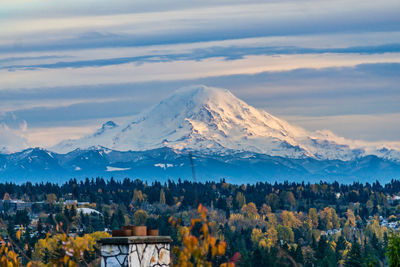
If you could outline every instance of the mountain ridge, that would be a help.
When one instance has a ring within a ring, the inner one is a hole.
[[[126,177],[142,179],[148,181],[162,181],[175,180],[179,178],[186,180],[192,178],[191,164],[188,151],[177,151],[166,147],[144,151],[117,151],[99,147],[93,147],[85,150],[77,149],[65,154],[60,154],[40,148],[31,148],[23,151],[10,154],[0,154],[0,176],[2,181],[10,181],[19,183],[28,181],[33,182],[39,182],[48,181],[61,183],[73,178],[80,179],[101,177],[108,178],[112,177],[122,179]],[[383,181],[389,181],[400,177],[400,163],[374,156],[361,157],[351,161],[331,160],[319,160],[312,158],[293,159],[250,152],[236,152],[224,155],[216,154],[202,154],[189,152],[192,156],[197,177],[199,181],[206,181],[222,179],[237,183],[253,183],[259,181],[288,181],[301,179],[307,182],[332,181],[339,180],[343,183],[362,182],[370,182],[376,179]]]

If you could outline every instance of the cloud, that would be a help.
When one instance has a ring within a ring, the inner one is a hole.
[[[203,60],[211,58],[221,58],[225,60],[235,60],[242,59],[247,56],[258,55],[285,55],[324,54],[329,53],[334,54],[371,54],[400,53],[400,43],[398,44],[386,44],[374,46],[363,46],[339,48],[314,48],[292,47],[279,46],[277,47],[266,46],[250,47],[231,46],[227,47],[211,47],[194,49],[185,53],[160,53],[130,57],[118,57],[83,60],[58,61],[54,62],[37,64],[20,64],[0,66],[0,69],[16,70],[21,69],[54,69],[73,68],[96,67],[134,63],[138,64],[160,62],[168,62],[188,60]],[[57,59],[60,57],[48,56],[41,57],[0,59],[0,63],[13,60],[51,59]]]
[[[305,128],[308,130],[313,131],[324,129],[328,129],[337,135],[359,140],[372,141],[384,143],[388,144],[396,141],[399,145],[399,139],[397,135],[392,133],[396,133],[400,132],[400,113],[390,113],[386,114],[349,114],[337,116],[284,116],[285,119],[292,123]]]
[[[41,147],[48,148],[53,146],[64,140],[72,139],[76,139],[94,132],[94,130],[98,128],[98,124],[93,125],[84,125],[70,126],[50,127],[46,127],[30,129],[26,134],[26,139],[28,139],[30,144],[36,147]]]
[[[75,104],[66,106],[50,107],[43,107],[31,108],[14,111],[14,113],[32,123],[36,126],[64,126],[69,125],[72,123],[76,123],[94,120],[127,116],[131,116],[140,110],[150,107],[140,104],[140,100],[132,98],[132,99],[127,98],[123,99],[97,102],[95,101],[87,101],[84,103]]]
[[[59,16],[55,15],[59,8],[49,7],[50,16],[43,16],[43,9],[40,16],[31,17],[32,10],[26,9],[20,13],[28,15],[24,17],[8,15],[6,20],[2,21],[1,43],[0,52],[46,51],[109,47],[144,46],[158,44],[172,44],[267,36],[314,35],[323,33],[378,32],[399,31],[400,21],[398,14],[400,7],[398,1],[388,0],[378,1],[365,0],[361,6],[358,0],[342,0],[333,2],[325,1],[280,1],[249,3],[244,1],[234,4],[227,2],[222,2],[216,5],[209,2],[199,5],[189,0],[184,9],[180,8],[176,1],[171,7],[159,10],[136,11],[135,6],[107,14],[98,14],[94,10],[90,14],[76,15],[81,6],[77,6],[72,10]],[[151,7],[151,1],[147,7]]]
[[[95,67],[88,67],[76,69],[53,69],[21,70],[10,71],[4,70],[0,70],[0,79],[2,82],[0,86],[0,90],[26,88],[64,86],[71,86],[101,84],[114,84],[138,82],[161,81],[183,80],[217,76],[241,74],[253,74],[268,71],[287,71],[296,69],[307,68],[349,67],[367,63],[400,63],[400,53],[370,54],[328,54],[310,54],[269,56],[265,55],[253,56],[247,56],[243,58],[232,61],[226,61],[220,58],[211,58],[200,61],[192,60],[168,62],[157,62],[138,65],[130,63],[109,66]]]
[[[0,153],[9,153],[19,151],[29,147],[29,143],[24,133],[25,133],[27,129],[27,125],[25,124],[21,125],[20,128],[16,129],[11,128],[7,126],[4,122],[0,122]]]

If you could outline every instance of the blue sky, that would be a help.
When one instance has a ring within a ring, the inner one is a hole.
[[[3,0],[0,6],[0,145],[17,144],[21,146],[50,146],[65,138],[75,138],[91,132],[108,119],[119,121],[156,103],[179,87],[194,84],[202,84],[227,88],[250,104],[310,130],[328,129],[347,138],[374,141],[399,141],[400,121],[400,2],[392,0],[374,1],[367,0],[319,1],[294,0],[290,1],[213,1],[167,0],[107,1]]]

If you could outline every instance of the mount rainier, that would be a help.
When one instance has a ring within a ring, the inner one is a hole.
[[[48,150],[38,149],[30,149],[20,152],[0,155],[0,175],[7,178],[14,177],[59,177],[111,176],[120,177],[128,176],[146,179],[190,178],[191,174],[188,158],[188,152],[195,156],[196,171],[202,179],[230,178],[234,180],[245,178],[249,181],[265,179],[295,179],[299,177],[310,179],[337,179],[344,177],[350,180],[354,179],[397,178],[400,173],[400,147],[395,144],[387,145],[351,140],[339,137],[328,131],[311,132],[293,125],[266,112],[252,107],[236,97],[229,90],[200,86],[194,86],[181,89],[148,110],[128,119],[119,125],[110,120],[94,133],[77,140],[66,140]]]
[[[142,151],[164,147],[168,147],[178,151],[187,150],[205,153],[222,154],[235,152],[253,152],[275,156],[294,158],[312,157],[318,159],[332,159],[349,160],[368,155],[375,155],[385,158],[400,159],[399,153],[382,145],[373,145],[345,139],[337,136],[328,131],[309,132],[293,125],[266,112],[252,107],[236,97],[229,90],[201,86],[182,88],[149,110],[128,121],[122,125],[118,125],[111,121],[106,123],[95,133],[78,140],[64,141],[51,149],[56,152],[65,153],[78,148],[84,149],[94,146],[100,146],[119,151]]]

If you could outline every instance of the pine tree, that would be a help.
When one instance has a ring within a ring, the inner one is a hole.
[[[323,258],[321,267],[322,266],[325,267],[333,267],[337,266],[337,260],[336,256],[334,252],[330,246],[327,246],[325,249]]]
[[[388,240],[387,255],[389,263],[389,267],[400,267],[400,236],[397,234],[391,234]]]
[[[338,239],[336,247],[336,251],[345,250],[346,248],[346,239],[342,236],[344,235],[340,235]]]
[[[359,243],[355,241],[352,245],[352,247],[347,256],[347,258],[345,262],[345,267],[363,267],[363,258],[361,252],[361,248]]]
[[[263,264],[263,259],[261,251],[258,247],[253,253],[252,257],[252,261],[255,267],[256,266],[262,266]]]
[[[164,204],[165,206],[166,202],[165,193],[163,189],[163,187],[160,191],[160,202],[159,200],[160,204]]]
[[[326,236],[322,235],[321,235],[316,251],[316,258],[318,259],[322,259],[324,257],[326,248],[327,248],[327,241]]]
[[[302,246],[298,245],[294,253],[294,259],[295,259],[297,263],[303,264],[304,263],[304,259],[301,247]]]

